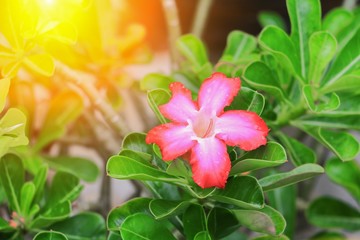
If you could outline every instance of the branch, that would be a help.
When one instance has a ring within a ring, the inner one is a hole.
[[[163,10],[165,14],[168,32],[168,40],[170,49],[171,57],[172,69],[175,70],[177,69],[179,58],[179,53],[176,48],[176,43],[177,39],[181,36],[181,28],[176,4],[175,0],[162,0],[162,2]]]
[[[194,19],[191,32],[198,37],[201,38],[202,35],[204,30],[207,19],[208,18],[211,7],[214,1],[215,0],[199,0],[197,5],[195,15],[195,19]]]

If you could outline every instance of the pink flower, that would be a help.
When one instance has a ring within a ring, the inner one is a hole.
[[[145,140],[148,144],[153,143],[157,144],[160,148],[164,160],[172,160],[189,152],[194,181],[202,188],[214,187],[224,188],[231,168],[231,162],[227,150],[227,145],[234,146],[238,146],[242,149],[248,151],[253,150],[266,143],[266,137],[269,131],[267,125],[256,113],[242,110],[232,110],[224,112],[224,108],[230,105],[240,89],[241,82],[239,78],[227,78],[223,73],[214,73],[211,77],[205,80],[200,88],[197,102],[192,100],[190,91],[184,87],[183,83],[175,82],[170,85],[172,93],[172,97],[168,103],[160,106],[161,113],[173,122],[160,125],[150,130]]]

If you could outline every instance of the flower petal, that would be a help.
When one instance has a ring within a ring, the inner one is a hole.
[[[182,123],[187,123],[187,121],[193,119],[197,112],[198,107],[191,97],[191,92],[186,88],[185,88],[183,84],[179,82],[175,82],[169,85],[172,92],[172,97],[168,103],[163,105],[159,107],[161,113],[167,118],[175,122]]]
[[[199,91],[198,102],[200,110],[203,110],[209,114],[215,114],[218,116],[222,113],[224,108],[229,105],[230,105],[234,98],[237,94],[241,86],[241,82],[239,78],[227,78],[224,74],[220,73],[213,73],[212,76],[204,81]]]
[[[191,138],[195,135],[189,126],[185,125],[172,123],[163,124],[158,126],[154,128],[149,131],[146,137],[146,144],[154,143],[159,146],[164,160],[172,160],[184,154],[193,147],[197,142]]]
[[[227,148],[224,142],[214,137],[198,139],[198,143],[193,147],[190,162],[192,168],[194,182],[203,188],[215,187],[224,188],[226,183],[231,166],[231,163],[227,152]]]
[[[222,139],[228,145],[234,146],[238,146],[242,149],[248,151],[253,150],[257,148],[262,145],[266,145],[266,137],[269,130],[264,120],[259,117],[256,113],[247,111],[239,110],[232,111],[228,111],[221,115],[217,120],[215,128],[216,133],[216,137]]]

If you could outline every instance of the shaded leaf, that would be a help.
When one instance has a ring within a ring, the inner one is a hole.
[[[164,123],[168,122],[164,116],[161,113],[159,109],[159,106],[169,102],[171,96],[169,92],[162,89],[156,89],[149,91],[147,95],[147,100],[149,105],[153,111],[160,122],[164,124]]]
[[[214,239],[219,239],[224,237],[228,235],[238,229],[240,225],[238,220],[230,210],[223,208],[216,207],[212,208],[208,216],[207,222],[208,230],[208,231],[213,238]]]
[[[206,221],[206,216],[204,210],[202,206],[197,204],[192,204],[194,205],[190,205],[184,213],[182,219],[184,228],[184,232],[187,239],[194,239],[197,234],[199,233],[207,230]]]
[[[155,219],[160,219],[169,218],[169,217],[178,215],[185,211],[190,204],[190,202],[188,201],[172,201],[161,199],[155,199],[150,202],[149,207],[149,208]]]
[[[235,97],[233,101],[230,106],[226,107],[225,110],[245,110],[257,113],[260,116],[264,108],[265,103],[265,99],[263,95],[258,92],[248,88],[244,87],[241,88],[241,89]]]
[[[353,15],[349,10],[342,8],[334,8],[326,14],[323,20],[322,27],[323,30],[327,30],[328,31],[334,35],[338,35],[340,31],[350,24],[350,23],[353,19]]]
[[[34,235],[36,236],[32,239],[35,240],[68,240],[68,238],[63,234],[59,232],[51,231],[44,231]]]
[[[140,81],[140,86],[141,90],[146,90],[161,89],[168,90],[169,88],[170,83],[174,82],[173,81],[173,79],[167,75],[155,73],[151,73],[147,75]]]
[[[267,26],[272,25],[276,26],[284,30],[286,30],[286,25],[284,20],[278,13],[270,11],[261,11],[258,16],[258,20],[263,28]]]

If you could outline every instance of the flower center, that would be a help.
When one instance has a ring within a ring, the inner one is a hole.
[[[199,116],[195,121],[193,125],[193,130],[197,137],[202,138],[206,138],[211,136],[214,134],[215,124],[215,120],[212,118],[208,118],[204,116]]]

